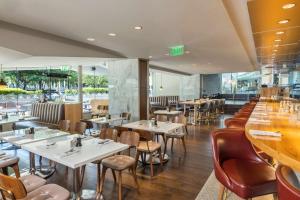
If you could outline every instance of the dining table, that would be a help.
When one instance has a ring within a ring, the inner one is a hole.
[[[198,110],[199,107],[204,104],[208,102],[210,100],[206,99],[197,99],[193,100],[181,101],[178,103],[181,104],[184,106],[184,115],[186,112],[186,108],[189,104],[189,106],[194,106],[194,116],[192,124],[195,125],[196,123],[196,117]]]
[[[273,158],[280,163],[288,166],[299,172],[300,172],[300,108],[299,105],[292,103],[293,102],[288,103],[284,101],[280,102],[258,102],[250,116],[246,124],[245,128],[245,132],[246,136],[252,144]]]
[[[22,149],[26,150],[32,154],[38,155],[48,159],[72,169],[73,173],[73,184],[72,199],[80,199],[81,194],[82,190],[81,179],[82,179],[81,168],[87,164],[97,161],[125,150],[129,148],[128,145],[112,141],[105,142],[101,139],[88,136],[84,136],[76,134],[66,136],[53,139],[45,140],[29,144],[22,145]],[[82,146],[76,147],[72,146],[72,142],[74,139],[81,138],[81,142]],[[31,166],[34,170],[35,166],[35,162],[34,159],[31,159]]]
[[[148,131],[153,133],[153,138],[155,133],[159,133],[163,134],[163,137],[165,137],[165,134],[171,133],[179,129],[182,129],[184,126],[184,124],[178,123],[173,123],[169,121],[165,122],[157,121],[157,125],[154,125],[153,120],[139,120],[141,121],[130,122],[132,123],[123,124],[122,127],[123,127],[134,130],[141,130]],[[154,160],[153,161],[154,164],[160,164],[159,155],[155,155],[157,156],[153,157]],[[163,153],[162,152],[162,156],[164,161],[165,162],[169,160],[169,156],[167,154]]]

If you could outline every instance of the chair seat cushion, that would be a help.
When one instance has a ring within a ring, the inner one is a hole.
[[[19,160],[19,158],[15,156],[11,156],[6,154],[2,155],[0,157],[0,168],[2,168],[10,166],[14,164],[17,164]]]
[[[135,159],[129,156],[123,155],[116,155],[114,156],[113,156],[106,158],[102,160],[102,165],[108,168],[109,168],[120,171],[126,169],[135,164]]]
[[[276,191],[276,183],[275,170],[270,166],[266,163],[248,160],[230,159],[223,162],[222,167],[224,171],[232,182],[230,190],[231,190],[238,195],[243,198],[249,198],[277,192]]]
[[[140,141],[139,146],[137,148],[138,151],[147,152],[152,152],[156,151],[161,148],[161,144],[156,142],[150,141],[148,141],[148,146],[146,141]],[[149,150],[148,148],[149,146]]]
[[[27,194],[27,197],[21,200],[69,200],[70,194],[67,190],[55,184],[47,184],[49,185],[45,185]]]
[[[185,133],[183,132],[170,132],[172,133],[168,133],[167,132],[166,137],[173,138],[181,138],[185,136]]]
[[[33,175],[26,175],[28,176],[23,176],[19,178],[22,182],[24,185],[28,193],[29,192],[30,192],[46,184],[46,180],[37,176]]]

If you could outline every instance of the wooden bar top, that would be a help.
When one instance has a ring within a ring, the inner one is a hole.
[[[245,130],[247,138],[251,141],[251,143],[279,162],[285,165],[289,166],[295,170],[300,171],[300,120],[297,120],[297,111],[294,111],[294,109],[290,109],[287,102],[283,103],[275,102],[259,102],[256,106],[251,115],[246,125]],[[261,131],[266,131],[271,132],[275,134],[281,134],[281,137],[269,136],[265,136],[253,134],[256,130]]]

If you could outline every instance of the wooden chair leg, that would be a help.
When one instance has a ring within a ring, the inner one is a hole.
[[[185,154],[186,153],[186,149],[185,138],[183,137],[181,138],[184,149]]]
[[[188,130],[186,125],[185,128],[186,134],[188,134]]]
[[[19,178],[20,177],[20,173],[18,163],[15,164],[11,166],[13,168],[16,178]]]
[[[97,190],[96,190],[98,194],[100,190],[100,184],[101,178],[100,180],[101,172],[101,168],[100,163],[97,163]]]
[[[100,184],[100,188],[99,193],[102,194],[103,188],[105,177],[105,176],[107,169],[105,166],[103,166],[101,178]]]
[[[132,173],[135,183],[137,187],[138,188],[139,188],[138,181],[137,182],[136,168],[134,165],[132,168]]]
[[[172,153],[173,151],[174,138],[172,138],[171,149]]]
[[[160,165],[162,168],[163,164],[163,159],[162,155],[161,148],[159,148],[158,153],[159,153]]]
[[[169,137],[166,137],[166,139],[164,147],[164,155],[165,157],[167,146],[167,144]]]
[[[117,182],[116,177],[115,170],[111,169],[112,171],[113,176],[115,184]]]
[[[135,168],[136,169],[138,165],[139,159],[141,152],[139,151],[137,151],[135,161],[136,159]]]
[[[153,161],[152,154],[150,151],[150,158],[149,156],[150,162],[150,167],[151,177],[153,177],[153,173],[154,175],[153,170]]]
[[[218,200],[223,200],[225,189],[225,188],[221,183],[220,186],[218,197]]]
[[[122,171],[119,171],[119,176],[118,177],[119,181],[118,186],[118,199],[121,200],[122,200]]]

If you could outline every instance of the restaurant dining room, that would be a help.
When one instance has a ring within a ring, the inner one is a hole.
[[[0,0],[0,199],[7,200],[217,200],[300,200],[300,0],[153,0],[149,1],[133,0],[122,1],[116,0],[54,0],[50,1],[30,0]]]

